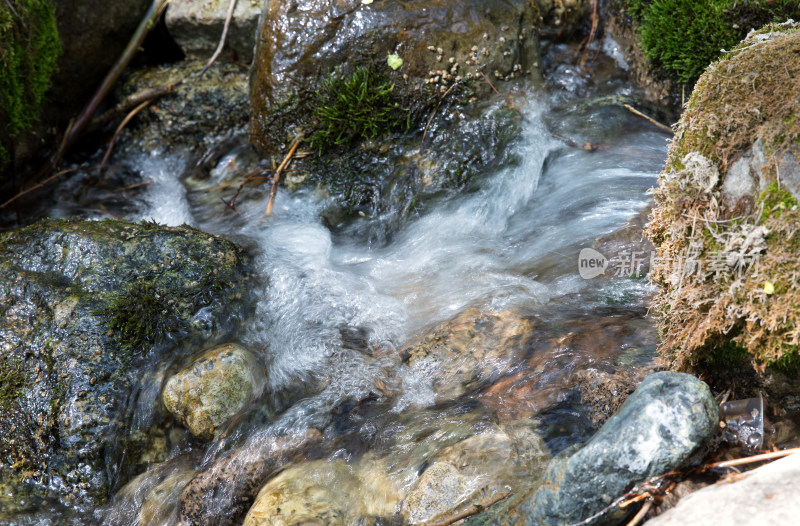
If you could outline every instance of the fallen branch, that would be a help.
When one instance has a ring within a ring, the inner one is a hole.
[[[505,493],[494,497],[484,504],[474,504],[465,509],[461,510],[446,518],[436,521],[430,521],[419,523],[413,526],[449,526],[461,520],[480,513],[496,503],[509,497],[512,493]]]
[[[46,185],[46,184],[62,175],[75,171],[79,168],[75,167],[65,170],[61,171],[55,174],[43,181],[31,187],[20,192],[0,205],[0,208],[4,208],[9,204],[15,201],[21,197],[29,193]]]
[[[645,114],[637,110],[628,104],[623,104],[623,107],[627,109],[634,114],[645,119],[661,129],[669,133],[674,133],[671,127],[659,122]]]
[[[228,10],[221,37],[217,47],[214,53],[199,74],[201,76],[205,73],[216,60],[220,54],[224,46],[229,28],[233,15],[237,0],[230,0]]]
[[[152,3],[120,57],[107,74],[89,101],[84,107],[69,129],[57,151],[51,155],[36,175],[34,180],[37,180],[58,167],[67,151],[84,132],[95,112],[110,90],[139,49],[149,31],[154,27],[170,0],[153,0]]]
[[[289,152],[275,171],[273,175],[269,198],[265,212],[265,216],[270,216],[271,214],[274,202],[276,196],[281,173],[288,165],[297,149],[302,141],[303,137],[299,136],[294,142],[290,148]]]
[[[705,470],[730,467],[748,464],[765,460],[770,460],[785,457],[796,453],[800,453],[800,448],[793,448],[784,450],[761,454],[743,458],[718,462],[701,466],[701,470]]]
[[[439,100],[433,112],[428,120],[424,129],[420,145],[420,150],[422,150],[427,132],[430,125],[438,110],[440,106],[443,101],[447,96],[460,82],[456,82],[449,87],[442,96]]]
[[[646,502],[632,519],[625,526],[637,526],[651,509],[653,505],[654,501],[651,499]]]
[[[131,95],[111,109],[91,121],[87,128],[87,131],[94,131],[104,126],[117,118],[127,114],[133,109],[145,101],[151,101],[166,95],[174,93],[176,89],[183,81],[179,80],[170,83],[145,89]]]
[[[495,86],[492,83],[484,72],[479,70],[478,72],[483,76],[486,81],[497,95],[499,92]]]
[[[137,114],[152,103],[152,98],[151,100],[147,100],[141,103],[135,108],[128,113],[128,114],[118,126],[109,143],[109,145],[103,158],[100,165],[100,169],[102,170],[109,158],[115,145],[116,139],[125,127],[133,118]]]

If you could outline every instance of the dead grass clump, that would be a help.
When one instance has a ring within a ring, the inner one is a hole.
[[[717,350],[732,343],[746,348],[757,367],[775,364],[800,363],[797,350],[800,343],[800,266],[796,263],[800,248],[800,215],[795,198],[779,185],[779,164],[786,154],[798,157],[800,146],[800,32],[797,24],[772,25],[751,34],[735,50],[711,66],[700,79],[682,117],[655,195],[655,204],[646,233],[657,248],[657,257],[651,270],[651,279],[661,287],[651,311],[658,315],[662,338],[661,349],[678,369],[689,369],[714,356]],[[744,209],[727,204],[721,190],[731,163],[752,151],[757,139],[764,143],[764,164],[752,174],[757,191]]]

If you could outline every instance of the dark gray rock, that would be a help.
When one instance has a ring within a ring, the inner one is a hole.
[[[47,220],[0,236],[0,376],[4,380],[0,386],[0,480],[15,490],[9,506],[0,499],[0,522],[18,513],[37,509],[42,499],[70,506],[75,510],[88,510],[104,500],[136,460],[134,438],[128,432],[133,404],[129,397],[148,364],[165,357],[167,351],[178,357],[218,338],[229,337],[244,315],[249,276],[249,258],[242,249],[228,241],[187,227],[169,228],[150,223],[134,224],[118,221]]]
[[[582,448],[570,456],[553,462],[547,472],[544,484],[522,507],[527,525],[559,525],[579,522],[601,510],[636,484],[656,475],[673,470],[688,461],[718,428],[719,416],[718,407],[707,385],[691,375],[669,372],[660,372],[649,376],[629,398],[617,414],[611,417],[592,439]]]

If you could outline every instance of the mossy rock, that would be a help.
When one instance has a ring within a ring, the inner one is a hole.
[[[755,365],[761,368],[774,364],[788,365],[797,360],[800,341],[800,285],[797,280],[796,261],[800,240],[795,232],[800,216],[797,204],[800,197],[800,103],[796,95],[800,87],[800,33],[798,24],[769,25],[749,35],[739,46],[709,67],[698,82],[677,129],[655,196],[656,203],[646,232],[657,248],[658,262],[650,276],[660,289],[653,309],[658,315],[663,338],[661,349],[679,369],[693,367],[705,361],[718,363],[714,355],[732,343],[746,349]]]
[[[540,17],[536,1],[513,2],[502,0],[481,1],[421,0],[399,3],[382,0],[367,4],[357,0],[303,0],[299,3],[276,2],[268,4],[260,30],[251,82],[251,126],[253,142],[261,152],[273,155],[286,148],[301,130],[307,138],[319,128],[320,87],[332,74],[347,78],[363,67],[382,79],[375,86],[391,86],[392,102],[410,113],[412,125],[419,125],[457,80],[480,98],[493,91],[484,74],[497,85],[520,78],[540,79],[538,68],[539,49],[536,28]],[[388,65],[389,55],[397,55],[404,61],[397,70]]]
[[[137,463],[137,435],[128,432],[132,408],[126,408],[129,396],[150,365],[162,359],[168,350],[178,357],[219,338],[229,337],[249,309],[250,259],[244,250],[227,240],[186,227],[169,228],[150,223],[135,224],[118,221],[44,220],[25,228],[0,235],[0,357],[0,375],[14,379],[2,388],[4,409],[0,415],[0,476],[21,489],[17,500],[54,499],[77,510],[88,509],[104,501],[116,485],[131,475],[129,468]],[[148,284],[154,301],[170,309],[151,309],[137,322],[144,334],[119,332],[113,322],[116,308],[142,300],[130,294],[141,284]],[[0,511],[0,522],[11,518],[5,510]]]

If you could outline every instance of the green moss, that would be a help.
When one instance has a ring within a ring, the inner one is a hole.
[[[111,300],[109,306],[92,314],[107,316],[106,328],[123,348],[134,349],[163,342],[171,334],[185,328],[185,323],[175,305],[175,300],[170,298],[154,284],[149,282],[135,282],[122,293],[114,296]]]
[[[778,216],[787,210],[790,210],[797,207],[798,203],[791,192],[779,186],[777,182],[771,182],[760,194],[758,200],[761,207],[761,222],[765,221],[772,216]]]
[[[378,135],[403,127],[410,127],[410,119],[408,110],[401,107],[393,95],[394,85],[386,81],[369,67],[359,67],[350,75],[345,75],[339,70],[333,72],[322,84],[316,95],[313,113],[318,122],[316,129],[308,137],[308,142],[311,147],[321,152],[332,147],[347,144],[356,139],[375,139]]]
[[[9,356],[4,356],[0,361],[0,411],[4,412],[9,411],[17,399],[24,391],[27,384],[22,361]]]
[[[27,129],[38,119],[39,109],[50,86],[51,75],[55,72],[58,58],[61,52],[61,45],[57,29],[54,5],[51,0],[4,0],[0,5],[0,119],[6,128],[3,133],[10,138]],[[0,169],[9,161],[6,148],[0,148]]]
[[[653,61],[656,66],[661,67],[677,77],[680,82],[693,83],[711,62],[720,57],[722,49],[732,49],[751,29],[758,28],[771,21],[780,22],[790,18],[800,19],[800,4],[795,0],[757,0],[748,2],[739,0],[630,0],[629,12],[640,24],[641,42],[645,55]]]

